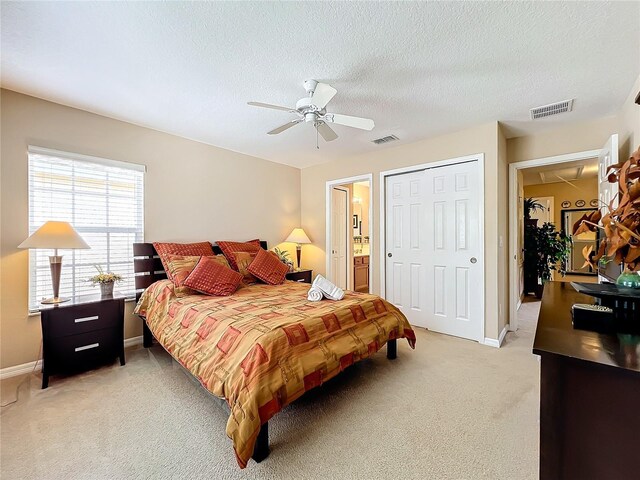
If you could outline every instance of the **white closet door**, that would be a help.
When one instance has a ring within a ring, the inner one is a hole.
[[[480,207],[480,170],[477,161],[473,161],[388,177],[385,182],[386,198],[385,214],[386,230],[386,298],[400,309],[413,325],[422,326],[434,331],[475,340],[482,340],[484,277]]]
[[[387,251],[386,264],[386,298],[403,312],[411,324],[428,328],[426,305],[427,288],[425,284],[426,214],[424,209],[425,195],[425,170],[387,177],[385,187],[386,195],[386,247]]]
[[[482,310],[484,289],[484,273],[480,221],[480,194],[479,183],[481,179],[477,160],[473,161],[427,170],[427,200],[426,205],[429,233],[426,244],[427,287],[427,302],[429,306],[428,325],[430,330],[474,340],[481,340],[484,314]]]

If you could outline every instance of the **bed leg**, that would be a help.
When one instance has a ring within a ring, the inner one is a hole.
[[[388,340],[387,345],[387,357],[390,361],[397,358],[397,340],[395,339],[391,339],[393,340]]]
[[[269,448],[268,429],[268,421],[262,425],[260,430],[254,447],[254,451],[252,457],[257,463],[259,463],[268,457],[270,452]]]
[[[148,348],[152,346],[153,340],[153,336],[144,319],[142,319],[143,327],[143,347]]]

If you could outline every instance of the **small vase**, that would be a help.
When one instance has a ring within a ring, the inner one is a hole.
[[[114,282],[110,282],[108,283],[102,283],[100,284],[101,292],[101,296],[104,297],[108,297],[113,296]]]
[[[617,285],[636,289],[640,289],[640,276],[638,272],[634,272],[625,268],[625,269],[616,280]]]

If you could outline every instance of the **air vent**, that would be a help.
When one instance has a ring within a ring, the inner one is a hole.
[[[399,140],[398,136],[393,135],[389,135],[387,136],[372,140],[372,142],[378,145],[387,143]]]
[[[552,104],[537,107],[530,109],[531,120],[533,120],[554,115],[572,111],[573,99],[572,99]]]

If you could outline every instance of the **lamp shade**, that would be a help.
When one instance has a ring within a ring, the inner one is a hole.
[[[49,221],[44,224],[17,247],[19,248],[40,249],[86,249],[90,248],[89,246],[68,222],[56,221]]]
[[[312,243],[311,241],[302,228],[295,228],[291,233],[286,239],[285,242],[290,242],[300,244],[308,244]]]

